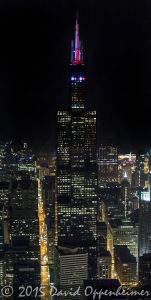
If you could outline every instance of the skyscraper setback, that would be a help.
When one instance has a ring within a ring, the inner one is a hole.
[[[86,106],[86,79],[85,68],[83,60],[83,48],[82,41],[79,40],[79,22],[77,16],[75,30],[75,40],[71,42],[71,56],[69,85],[70,89],[70,109],[61,110],[57,112],[57,235],[58,245],[63,246],[77,247],[89,253],[89,260],[91,260],[91,254],[95,252],[96,248],[96,243],[97,197],[97,176],[96,153],[96,111],[87,109]],[[94,277],[92,270],[90,275]]]

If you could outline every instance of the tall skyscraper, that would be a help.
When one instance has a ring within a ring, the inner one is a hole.
[[[70,108],[64,110],[58,111],[57,116],[57,219],[58,245],[65,246],[75,246],[92,253],[96,248],[96,228],[97,206],[97,177],[96,154],[96,110],[88,110],[86,107],[86,79],[85,68],[83,60],[83,50],[82,41],[79,40],[79,22],[77,17],[76,21],[75,32],[75,40],[71,42],[71,56],[69,85],[70,89]],[[92,270],[91,272],[92,277],[94,277]],[[90,260],[91,255],[89,255]]]

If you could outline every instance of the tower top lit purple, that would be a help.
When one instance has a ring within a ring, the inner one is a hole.
[[[76,16],[75,33],[75,39],[71,41],[71,64],[74,65],[83,64],[83,43],[79,38],[79,23],[78,12]]]

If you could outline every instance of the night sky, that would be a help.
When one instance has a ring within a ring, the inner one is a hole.
[[[53,149],[55,145],[55,139],[56,109],[68,106],[68,71],[70,59],[70,41],[74,36],[74,27],[76,10],[79,9],[80,29],[80,38],[84,40],[85,62],[87,69],[88,91],[88,106],[96,108],[98,115],[98,138],[99,142],[108,140],[114,142],[124,150],[137,149],[151,145],[151,22],[151,4],[150,0],[135,1],[131,0],[82,0],[78,1],[68,0],[34,0],[20,0],[16,1],[0,0],[0,141],[12,139],[17,143],[22,139],[28,141],[36,149]]]

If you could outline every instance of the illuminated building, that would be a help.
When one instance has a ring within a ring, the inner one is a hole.
[[[1,145],[0,148],[0,181],[7,181],[11,180],[12,177],[16,179],[17,173],[18,156],[16,152],[15,153],[12,147],[12,143],[11,142],[7,142],[5,145]]]
[[[141,285],[146,284],[151,285],[151,253],[148,253],[144,254],[144,255],[140,257],[139,264],[139,280],[141,284]]]
[[[139,191],[140,192],[136,194],[139,195],[140,195],[140,200],[145,201],[149,201],[150,203],[150,189],[146,188],[147,189],[143,189]]]
[[[117,273],[118,277],[119,280],[123,287],[132,287],[137,285],[137,266],[136,257],[133,256],[130,252],[127,246],[123,245],[116,245],[115,248],[115,269]]]
[[[80,252],[77,247],[73,249],[62,247],[55,247],[54,266],[55,266],[54,271],[54,282],[56,287],[63,290],[72,289],[74,292],[80,285],[81,289],[83,285],[83,281],[87,279],[88,277],[88,255],[86,252],[85,254]],[[61,297],[61,299],[70,299],[73,297],[69,296],[69,298],[67,297]],[[79,297],[74,297],[74,299],[79,299]]]
[[[57,237],[58,241],[58,245],[64,245],[79,247],[85,251],[86,247],[88,251],[94,254],[96,247],[96,226],[97,204],[97,177],[96,154],[96,110],[88,110],[85,105],[86,95],[86,86],[85,67],[83,63],[83,52],[82,43],[79,39],[79,23],[76,19],[75,40],[72,44],[69,85],[70,89],[70,110],[60,110],[57,114],[57,171],[57,204],[58,232]],[[90,253],[89,258],[94,262],[89,264],[95,269],[94,257]],[[90,275],[94,277],[94,273],[91,269]]]
[[[97,278],[100,279],[111,279],[111,274],[112,260],[110,252],[102,248],[101,248],[97,256]]]
[[[20,281],[30,284],[31,276],[33,286],[37,286],[37,278],[39,278],[39,285],[40,283],[40,274],[38,265],[40,260],[39,233],[38,206],[38,186],[37,181],[25,180],[13,182],[10,195],[9,225],[10,241],[10,246],[7,251],[5,257],[6,275],[6,279],[12,278],[12,282],[15,288],[16,292],[18,292],[18,286],[20,285]],[[29,276],[27,275],[29,270]],[[32,274],[30,274],[30,269]]]
[[[48,163],[50,174],[49,175],[51,176],[55,176],[56,174],[56,156],[53,154],[51,157],[49,164]]]
[[[36,166],[38,173],[38,178],[42,180],[46,177],[44,176],[55,176],[56,174],[56,155],[53,153],[47,154],[49,153],[40,153],[36,158]]]
[[[0,253],[2,253],[4,249],[4,235],[3,220],[3,207],[4,206],[0,205]]]
[[[138,262],[138,224],[131,221],[132,220],[124,219],[119,219],[115,220],[110,220],[108,224],[108,232],[107,243],[108,249],[110,252],[112,256],[112,262],[114,267],[114,247],[117,245],[125,245],[129,249],[131,254],[135,257],[137,262]]]
[[[140,201],[139,214],[139,244],[140,256],[141,256],[146,253],[151,252],[151,202],[147,201]]]
[[[50,173],[49,170],[48,166],[37,166],[38,174],[38,178],[41,178],[39,179],[44,180],[47,175],[48,177]]]
[[[102,221],[104,221],[107,225],[110,220],[118,219],[122,218],[123,215],[120,208],[119,204],[115,202],[115,198],[111,199],[105,200],[102,201]]]
[[[16,152],[14,150],[12,146],[12,145],[11,141],[10,143],[6,143],[5,145],[0,145],[0,181],[8,181],[12,179],[20,180],[23,178],[29,178],[33,180],[37,179],[36,178],[35,158],[34,157],[31,150],[27,148],[29,147],[27,145],[25,142],[22,149]]]
[[[0,175],[2,172],[3,168],[3,164],[5,153],[5,149],[4,145],[0,144]]]
[[[3,287],[4,285],[4,254],[2,251],[2,254],[0,250],[0,287]]]
[[[20,247],[11,247],[6,250],[4,256],[4,284],[13,286],[14,284],[14,287],[21,286],[23,281],[24,281],[24,285],[31,285],[31,281],[34,288],[34,284],[38,286],[40,282],[40,270],[38,265],[39,265],[37,258],[37,253],[34,248],[27,249],[27,246],[23,245],[20,244]],[[28,270],[30,274],[30,270],[31,268],[31,273],[28,277]],[[31,279],[32,276],[32,281]]]
[[[122,181],[125,174],[125,173],[127,174],[127,178],[131,186],[133,183],[133,175],[135,171],[136,165],[136,154],[131,153],[129,154],[119,154],[118,157],[118,172],[119,184]]]
[[[10,183],[8,182],[0,182],[0,206],[4,207],[3,208],[3,213],[4,229],[5,229],[7,225],[8,214],[9,204],[10,187]]]
[[[3,242],[5,245],[9,245],[10,240],[9,239],[8,225],[9,213],[9,200],[10,190],[10,186],[9,182],[0,182],[0,199],[1,215],[1,219],[3,231]]]
[[[118,210],[118,218],[119,216],[119,202],[120,190],[120,186],[118,183],[110,182],[111,183],[106,183],[105,186],[99,187],[98,190],[98,206],[99,212],[98,210],[99,218],[100,220],[106,222],[107,218],[107,216],[111,215],[113,216],[114,214],[114,218],[117,218],[115,212],[116,211]],[[120,215],[121,217],[121,214]]]
[[[127,174],[125,173],[124,177],[121,183],[121,209],[123,213],[124,217],[127,217],[130,212],[129,205],[130,207],[130,184],[127,178]]]
[[[98,165],[98,183],[99,187],[104,186],[104,184],[111,182],[118,182],[118,155],[117,148],[113,146],[109,145],[101,145],[98,149],[98,157],[97,161]]]
[[[149,182],[150,166],[150,152],[143,154],[137,156],[136,165],[135,178],[136,176],[136,185],[143,188],[148,188],[149,186]]]
[[[3,262],[4,252],[4,236],[3,221],[3,207],[4,206],[0,205],[0,287],[2,287],[4,282],[4,266]]]
[[[29,245],[34,246],[38,246],[39,244],[39,234],[38,211],[38,188],[37,181],[23,180],[21,181],[17,181],[13,183],[10,199],[10,208],[11,206],[10,215],[10,229],[11,241],[12,245],[17,242],[18,239],[22,238],[26,240],[28,244]],[[32,227],[32,232],[31,230]]]
[[[27,143],[25,143],[24,142],[23,147],[19,152],[18,150],[18,179],[28,179],[35,180],[36,178],[36,173],[35,158],[32,152],[33,151],[29,149]]]

